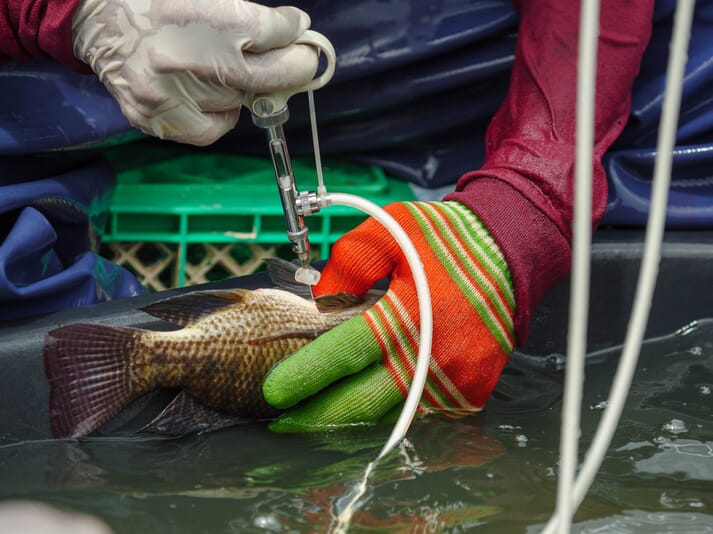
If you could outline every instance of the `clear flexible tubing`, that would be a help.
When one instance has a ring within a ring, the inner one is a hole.
[[[643,258],[632,311],[623,350],[609,397],[608,406],[603,415],[576,481],[569,490],[572,494],[573,510],[581,504],[602,462],[618,424],[637,364],[642,341],[644,336],[657,276],[666,214],[674,145],[680,107],[682,85],[687,57],[687,50],[695,2],[694,0],[679,0],[676,9],[667,70],[665,92],[657,143],[657,153],[653,178],[651,204],[647,225]],[[569,519],[556,512],[545,527],[543,533],[552,534],[556,528]],[[584,18],[582,24],[588,23]]]

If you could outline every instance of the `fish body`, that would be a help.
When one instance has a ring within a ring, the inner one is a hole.
[[[370,292],[364,300],[348,296],[308,300],[284,290],[264,288],[253,290],[240,289],[196,292],[154,303],[141,310],[182,327],[168,332],[85,323],[73,324],[51,331],[46,335],[44,349],[45,369],[50,385],[50,422],[55,437],[79,437],[93,432],[133,401],[148,392],[160,388],[182,388],[182,393],[164,412],[153,427],[169,431],[172,424],[183,431],[201,428],[215,411],[247,419],[272,417],[276,412],[263,400],[262,383],[269,370],[278,362],[321,334],[372,306],[382,293]]]

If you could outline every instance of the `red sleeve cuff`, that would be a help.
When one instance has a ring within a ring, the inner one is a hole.
[[[484,223],[501,249],[511,272],[516,304],[515,327],[518,344],[522,345],[527,337],[532,313],[548,289],[568,275],[571,267],[571,246],[568,240],[560,231],[555,223],[518,191],[504,181],[488,177],[477,176],[477,172],[463,175],[455,192],[448,195],[443,199],[457,201],[469,207]]]
[[[88,66],[74,58],[72,46],[72,16],[80,0],[0,0],[0,60],[47,59],[58,61],[75,71],[86,73],[92,72]]]

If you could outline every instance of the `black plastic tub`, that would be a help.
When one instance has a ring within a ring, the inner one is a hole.
[[[252,288],[270,286],[266,275],[253,275],[185,289],[166,291],[57,313],[0,327],[0,443],[51,438],[48,417],[48,387],[43,366],[42,349],[45,333],[53,328],[74,322],[97,322],[113,325],[165,328],[169,325],[136,310],[142,305],[186,291],[232,287]],[[713,231],[668,232],[662,251],[662,261],[646,337],[668,334],[693,321],[713,316]],[[643,248],[643,233],[639,231],[603,230],[596,234],[592,250],[592,280],[588,347],[591,351],[620,344],[624,339],[636,285]],[[550,291],[539,307],[532,321],[529,340],[517,351],[537,358],[565,352],[569,281],[565,281]],[[125,410],[101,430],[102,435],[123,434],[133,432],[155,416],[175,392],[156,392],[141,399]]]

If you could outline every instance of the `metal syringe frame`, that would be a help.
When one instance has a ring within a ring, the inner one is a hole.
[[[309,263],[310,244],[308,237],[308,229],[304,222],[303,213],[300,207],[302,203],[298,194],[290,157],[283,128],[283,124],[289,119],[289,112],[287,106],[274,113],[262,115],[252,114],[253,123],[259,127],[265,129],[269,150],[275,173],[279,194],[283,209],[287,228],[287,235],[293,251],[297,256],[302,266],[306,267]],[[312,207],[307,213],[312,213],[317,210]]]

